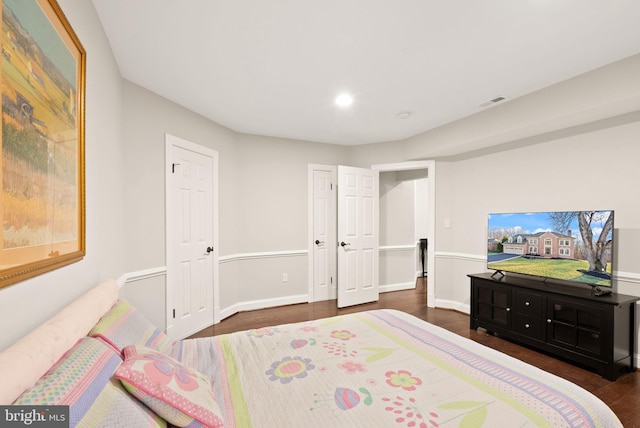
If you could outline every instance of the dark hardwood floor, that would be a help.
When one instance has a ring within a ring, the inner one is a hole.
[[[527,348],[480,331],[474,331],[469,328],[469,315],[455,311],[426,307],[426,279],[418,278],[416,290],[411,290],[382,293],[378,302],[340,309],[336,308],[336,300],[286,306],[238,313],[213,326],[196,333],[192,337],[203,337],[262,327],[328,317],[348,313],[380,308],[398,309],[475,341],[493,348],[573,382],[594,394],[606,403],[617,415],[625,427],[640,427],[640,372],[624,374],[615,382],[608,381],[594,372],[587,370]]]

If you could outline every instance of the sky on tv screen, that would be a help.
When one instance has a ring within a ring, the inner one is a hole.
[[[555,231],[548,212],[534,212],[532,213],[502,213],[489,215],[489,227],[490,231],[496,231],[501,230],[510,231],[514,233],[532,234],[547,231]],[[593,239],[597,240],[601,233],[603,228],[604,222],[610,211],[601,211],[604,218],[601,223],[592,224]],[[582,240],[578,224],[577,216],[576,215],[570,225],[571,235],[576,238],[578,242]],[[608,238],[611,239],[611,231]],[[490,238],[495,236],[489,236]]]

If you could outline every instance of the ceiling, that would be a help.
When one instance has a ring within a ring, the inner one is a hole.
[[[237,132],[345,145],[401,140],[491,107],[490,100],[504,96],[502,103],[640,52],[640,0],[286,0],[93,0],[122,77]],[[345,91],[353,95],[354,103],[345,109],[335,105],[334,98]]]

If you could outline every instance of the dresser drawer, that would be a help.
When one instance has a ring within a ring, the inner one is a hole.
[[[544,340],[546,328],[546,320],[537,317],[533,317],[519,313],[515,313],[513,317],[513,323],[512,327],[515,332],[533,339],[540,340]]]
[[[513,309],[517,313],[524,314],[532,317],[543,318],[544,310],[543,298],[540,294],[520,291],[514,292]]]

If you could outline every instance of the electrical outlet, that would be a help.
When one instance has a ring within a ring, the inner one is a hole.
[[[288,274],[286,273],[284,273],[282,277],[282,281],[285,282],[289,281],[288,280]]]

